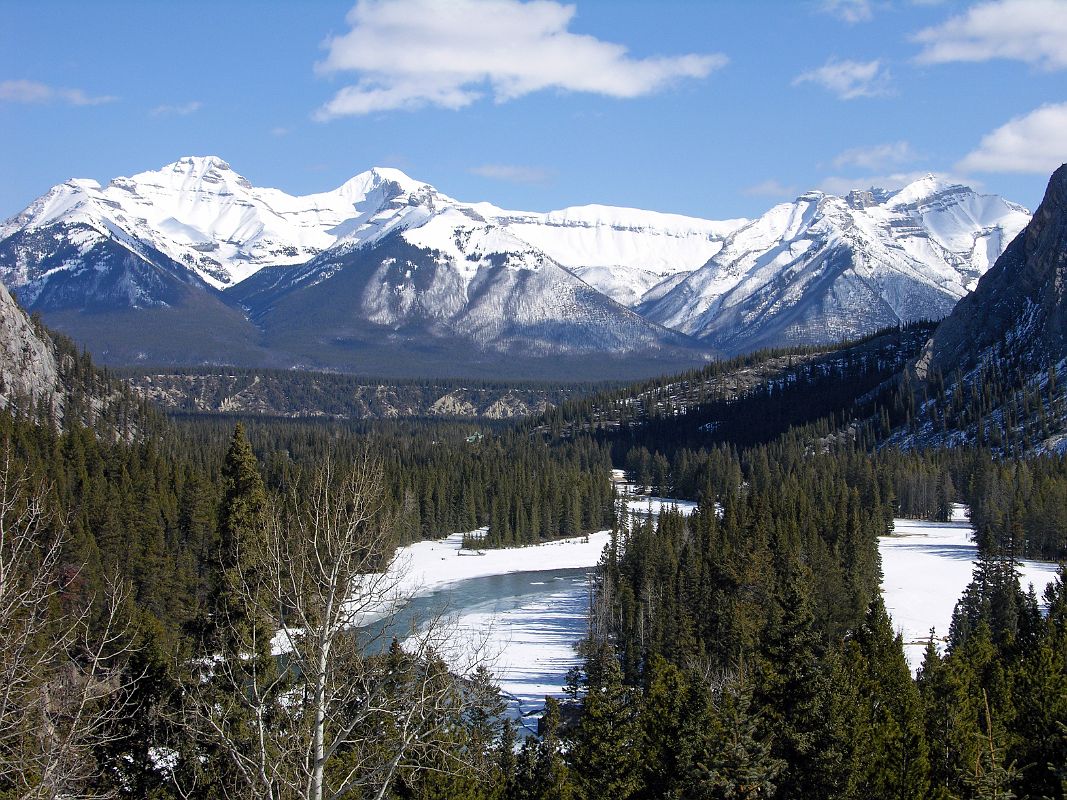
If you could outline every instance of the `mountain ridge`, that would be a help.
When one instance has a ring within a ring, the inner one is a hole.
[[[494,353],[538,360],[600,355],[667,360],[662,369],[698,364],[711,356],[772,345],[829,341],[920,318],[944,316],[1029,215],[1015,204],[928,176],[897,191],[857,190],[842,198],[811,191],[754,219],[712,220],[602,205],[577,206],[548,212],[509,211],[485,202],[461,202],[398,170],[376,166],[325,192],[293,197],[278,189],[257,188],[217,156],[183,157],[161,169],[100,183],[73,179],[57,186],[0,227],[0,277],[26,304],[115,363],[224,363],[373,371],[398,359],[406,375],[441,357],[490,363]],[[141,341],[137,318],[150,312],[161,341]],[[179,333],[192,339],[187,357],[169,341]]]
[[[1027,211],[1020,206],[929,175],[895,192],[881,190],[853,191],[843,198],[816,191],[801,194],[794,203],[782,203],[730,235],[716,255],[662,296],[637,307],[643,315],[731,353],[786,343],[804,344],[856,336],[875,328],[945,316],[1030,218]]]

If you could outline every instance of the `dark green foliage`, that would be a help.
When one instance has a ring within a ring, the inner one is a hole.
[[[454,720],[446,746],[402,765],[387,797],[515,799],[568,798],[1064,798],[1067,779],[1067,598],[1062,579],[1040,601],[1019,587],[1012,558],[1067,553],[1067,458],[1048,456],[1023,462],[1008,458],[1036,435],[1038,423],[1017,424],[1049,409],[1056,396],[1017,399],[1013,424],[991,424],[993,381],[968,398],[930,387],[940,411],[928,412],[919,389],[884,383],[914,351],[929,330],[921,325],[839,347],[763,353],[671,378],[572,400],[538,419],[514,426],[417,421],[356,424],[331,421],[254,420],[233,430],[233,420],[188,417],[168,426],[130,400],[96,411],[87,390],[62,429],[44,421],[40,408],[0,414],[0,429],[19,463],[51,486],[48,504],[68,526],[59,609],[74,608],[114,574],[130,582],[135,600],[135,656],[128,661],[130,720],[99,755],[102,784],[128,797],[171,797],[172,786],[153,760],[156,745],[174,746],[183,770],[199,771],[198,744],[171,724],[194,643],[251,670],[242,684],[248,693],[277,665],[246,632],[271,629],[275,619],[253,619],[242,589],[254,584],[256,537],[272,495],[293,488],[326,459],[342,465],[363,451],[379,458],[385,492],[383,513],[396,522],[396,543],[488,526],[469,546],[520,545],[612,527],[615,535],[603,561],[575,703],[548,702],[540,733],[515,750],[513,734],[487,711]],[[877,539],[898,515],[945,521],[958,501],[969,502],[984,558],[957,609],[943,656],[932,641],[918,679],[913,681],[880,596]],[[992,448],[926,452],[870,451],[899,425],[924,426],[931,412],[943,426],[966,420]],[[656,493],[700,500],[692,517],[627,515],[617,520],[609,470],[614,463]],[[115,388],[75,351],[65,363],[72,381]],[[205,798],[225,795],[217,773],[192,794]],[[480,692],[485,674],[467,686]]]
[[[930,771],[921,698],[904,656],[900,636],[895,634],[882,601],[879,596],[872,602],[865,619],[855,636],[860,704],[854,722],[854,741],[861,744],[857,767],[858,776],[857,789],[860,796],[905,798],[920,800],[928,796]]]
[[[268,643],[252,639],[253,629],[270,630],[270,620],[258,620],[253,618],[261,613],[253,597],[247,593],[258,584],[257,561],[261,557],[264,528],[267,523],[267,495],[256,458],[248,441],[243,427],[239,422],[234,430],[222,469],[223,495],[219,515],[219,547],[217,555],[218,574],[215,594],[210,610],[212,617],[209,628],[214,635],[207,637],[214,647],[222,647],[226,653],[237,655],[248,652],[254,647],[261,652]]]
[[[588,800],[605,797],[627,800],[635,795],[640,784],[638,772],[642,745],[637,718],[637,705],[630,696],[631,690],[624,685],[621,669],[612,652],[603,650],[592,657],[598,661],[594,677],[588,682],[581,715],[577,724],[567,737],[567,758],[575,767],[575,781],[578,797]]]

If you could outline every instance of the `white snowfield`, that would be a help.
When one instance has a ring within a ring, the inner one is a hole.
[[[457,533],[440,540],[424,541],[407,546],[398,552],[394,568],[402,576],[398,587],[401,593],[410,596],[424,595],[469,579],[520,572],[534,572],[559,569],[594,568],[610,539],[610,531],[605,530],[588,536],[559,540],[525,547],[490,549],[476,551],[462,550],[463,534]]]
[[[882,593],[895,628],[902,633],[908,662],[914,672],[921,664],[932,627],[941,646],[948,633],[954,606],[971,580],[977,553],[965,507],[956,505],[951,522],[943,523],[898,519],[894,520],[894,534],[879,539],[883,576]],[[1054,580],[1058,569],[1056,563],[1025,561],[1018,567],[1024,592],[1032,583],[1040,600],[1046,586]]]

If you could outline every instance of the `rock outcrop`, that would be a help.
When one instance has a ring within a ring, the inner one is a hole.
[[[920,379],[937,370],[945,377],[959,369],[963,374],[991,358],[1027,375],[1060,363],[1067,355],[1067,167],[1066,163],[1054,172],[1042,201],[1029,224],[1009,245],[994,265],[980,280],[975,290],[960,301],[949,316],[939,325],[916,366]]]

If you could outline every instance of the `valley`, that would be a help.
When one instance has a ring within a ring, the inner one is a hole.
[[[331,0],[314,3],[98,3],[8,4],[0,31],[0,206],[0,800],[1067,800],[1067,31],[1067,0],[818,0],[801,3],[615,3],[593,0]]]

